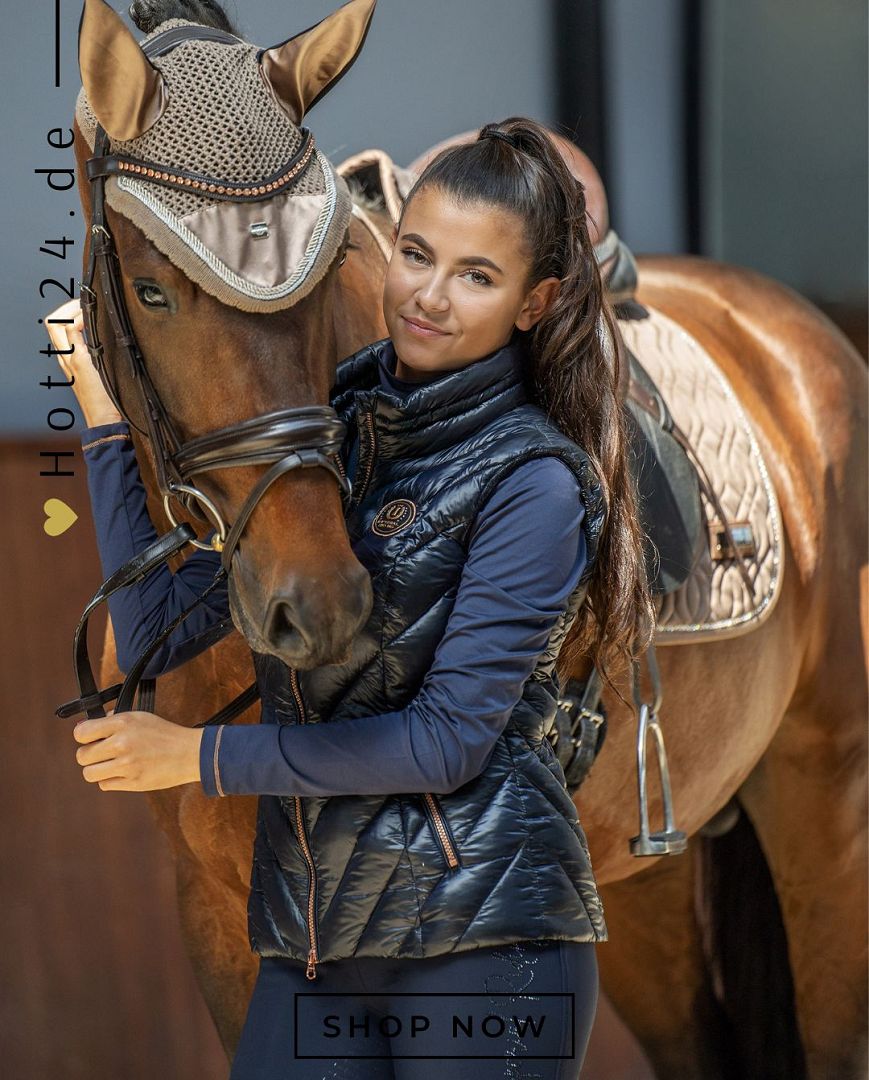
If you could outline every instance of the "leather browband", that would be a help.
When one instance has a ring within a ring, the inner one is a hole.
[[[257,201],[279,194],[293,184],[311,161],[316,147],[310,130],[302,129],[303,137],[300,146],[287,164],[262,180],[245,183],[212,177],[176,167],[138,159],[128,155],[108,155],[91,157],[86,164],[87,175],[90,181],[114,175],[124,175],[172,188],[207,196],[216,200],[240,202]]]

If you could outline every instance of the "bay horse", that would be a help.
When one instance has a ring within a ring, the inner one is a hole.
[[[726,1077],[857,1078],[866,1070],[866,827],[865,622],[855,597],[865,596],[866,368],[834,324],[791,290],[757,273],[696,257],[640,258],[637,299],[669,315],[701,342],[727,375],[751,419],[782,508],[786,567],[780,597],[770,617],[748,635],[660,650],[670,776],[689,850],[683,856],[637,859],[626,844],[637,816],[634,787],[635,723],[616,696],[604,693],[609,722],[606,746],[577,798],[604,901],[610,939],[598,949],[603,988],[640,1042],[661,1080],[715,1080]],[[202,424],[225,379],[246,415],[303,387],[306,400],[326,401],[329,365],[386,333],[380,312],[384,243],[393,223],[389,211],[368,205],[351,219],[349,254],[287,318],[298,344],[293,367],[308,377],[290,387],[283,371],[241,360],[250,334],[263,356],[284,356],[286,326],[273,318],[251,323],[195,288],[135,227],[113,214],[126,291],[134,298],[129,267],[145,257],[155,274],[198,304],[197,323],[226,345],[208,353],[203,339],[184,378],[166,382],[166,404],[194,402]],[[175,854],[182,930],[196,974],[228,1057],[237,1043],[257,968],[246,937],[246,908],[256,799],[207,800],[197,784],[148,794],[148,801]],[[305,470],[285,479],[263,508],[263,530],[251,564],[270,590],[287,572],[322,575],[324,559],[349,559],[337,493],[327,477]],[[158,711],[182,723],[214,710],[251,682],[249,648],[235,633],[193,662],[161,679]],[[608,230],[605,194],[589,160],[563,140],[556,140],[585,185],[596,241]],[[145,442],[136,445],[156,525],[166,524]],[[89,148],[75,129],[82,204],[88,213],[84,164]],[[102,668],[107,682],[117,675],[110,631]],[[241,490],[215,491],[231,507]],[[170,358],[175,340],[152,343]],[[652,791],[652,814],[661,813],[660,793]],[[589,665],[579,662],[569,674],[585,677]],[[241,721],[257,722],[253,709]]]

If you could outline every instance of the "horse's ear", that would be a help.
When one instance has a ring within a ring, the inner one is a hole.
[[[340,78],[351,66],[362,48],[377,0],[351,0],[319,23],[282,43],[263,51],[260,56],[262,72],[279,100],[297,125],[304,115]]]
[[[102,0],[85,0],[79,28],[79,62],[82,80],[89,104],[103,128],[114,140],[123,141],[133,139],[147,131],[159,118],[167,103],[166,91],[162,75],[150,62],[120,17]]]

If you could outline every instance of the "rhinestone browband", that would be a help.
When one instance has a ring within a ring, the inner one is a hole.
[[[125,174],[149,180],[162,185],[212,196],[218,199],[231,200],[253,200],[278,193],[288,187],[305,169],[313,156],[315,146],[312,132],[302,128],[303,139],[297,151],[286,167],[264,180],[251,182],[230,182],[179,169],[143,161],[125,155],[111,155],[90,159],[87,168],[90,179],[100,175]]]

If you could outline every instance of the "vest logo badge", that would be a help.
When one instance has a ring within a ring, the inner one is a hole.
[[[377,535],[387,537],[392,536],[406,528],[415,520],[417,509],[415,503],[407,499],[397,499],[384,504],[375,516],[371,523],[371,530]]]

